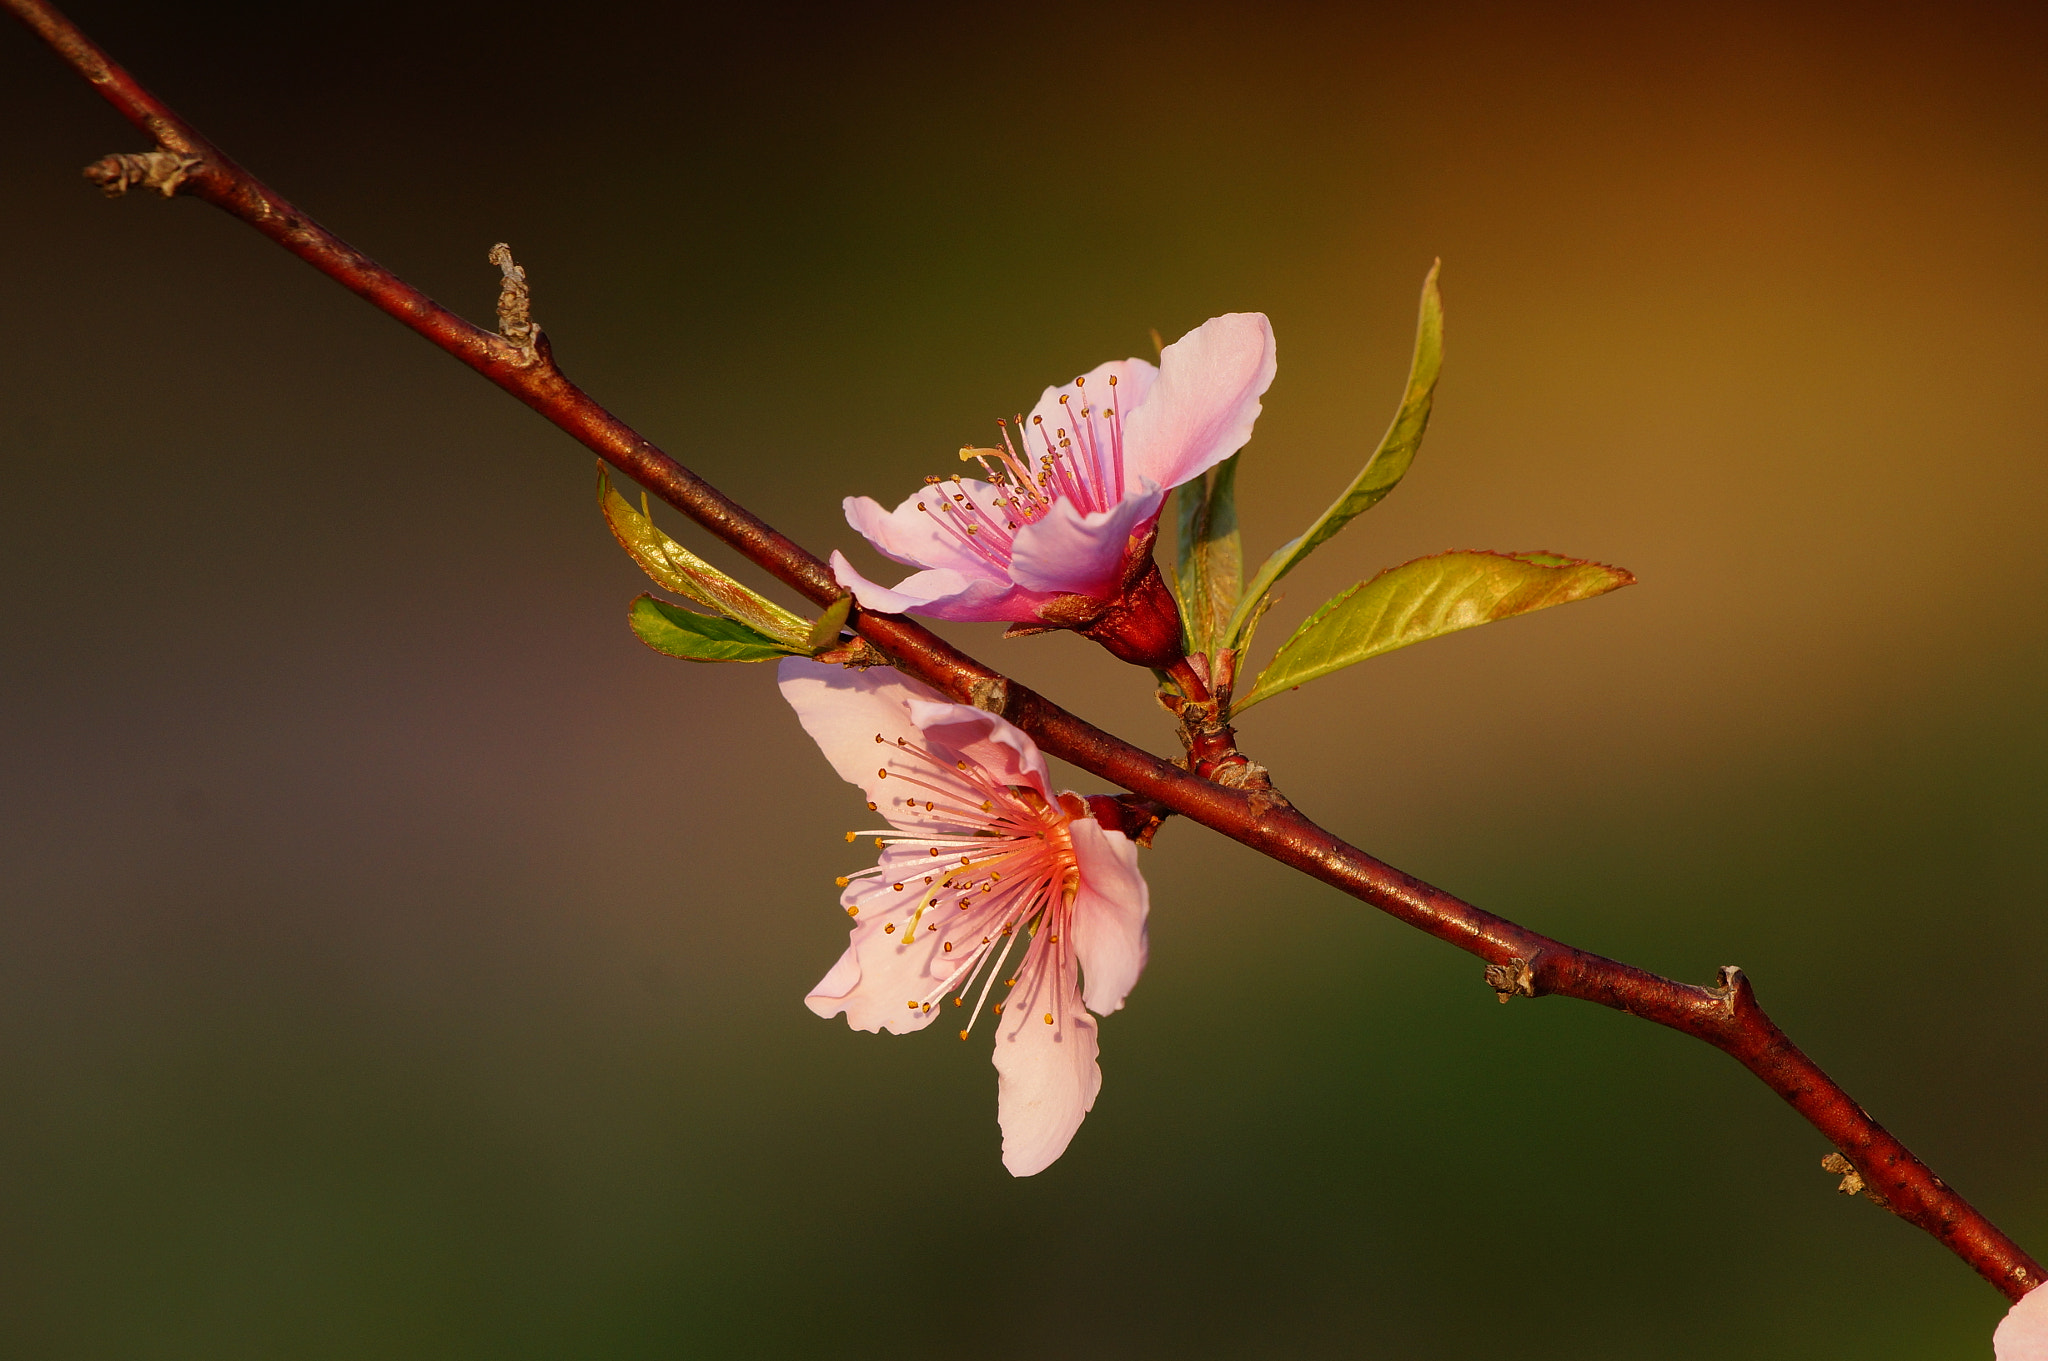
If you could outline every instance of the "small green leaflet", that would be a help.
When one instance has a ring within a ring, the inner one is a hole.
[[[1226,647],[1243,646],[1246,627],[1259,604],[1273,586],[1313,550],[1390,493],[1407,472],[1421,443],[1430,415],[1442,358],[1442,306],[1437,284],[1440,262],[1433,264],[1424,282],[1410,374],[1403,400],[1385,436],[1356,479],[1304,533],[1269,556],[1238,603],[1219,645]]]
[[[817,621],[811,625],[806,638],[807,653],[815,654],[836,646],[853,604],[853,597],[849,594],[841,596],[825,609]]]
[[[612,486],[601,464],[598,477],[599,505],[616,539],[648,576],[663,587],[714,610],[756,634],[785,645],[785,651],[808,655],[807,640],[813,623],[777,605],[709,565],[663,533],[643,510],[636,510]]]
[[[1333,598],[1299,627],[1259,676],[1251,692],[1233,707],[1233,717],[1263,699],[1372,657],[1437,636],[1559,604],[1589,598],[1634,583],[1635,577],[1626,570],[1550,553],[1449,552],[1419,559],[1387,570]]]
[[[1172,583],[1182,616],[1188,652],[1212,654],[1219,646],[1222,629],[1236,608],[1242,584],[1242,548],[1234,502],[1234,481],[1239,455],[1233,455],[1217,466],[1212,476],[1194,479],[1177,489],[1177,564]]]
[[[805,648],[787,646],[739,622],[716,616],[699,614],[644,593],[633,600],[629,613],[629,627],[645,645],[666,655],[696,662],[755,662],[775,660],[791,655],[808,655]]]

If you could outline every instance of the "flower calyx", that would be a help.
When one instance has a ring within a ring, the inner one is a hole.
[[[1164,671],[1184,660],[1182,619],[1172,593],[1152,556],[1158,528],[1155,522],[1129,540],[1119,574],[1117,594],[1104,600],[1081,594],[1060,594],[1041,608],[1036,622],[1013,624],[1003,636],[1011,638],[1067,629],[1100,644],[1120,661]]]
[[[1172,812],[1167,806],[1140,795],[1127,793],[1120,795],[1087,795],[1084,799],[1089,815],[1106,830],[1121,832],[1138,846],[1149,848],[1158,829]]]

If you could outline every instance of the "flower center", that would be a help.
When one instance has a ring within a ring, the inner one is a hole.
[[[937,938],[933,973],[941,980],[927,995],[907,999],[907,1007],[927,1012],[957,988],[954,1005],[962,1006],[978,979],[983,983],[961,1038],[966,1039],[1023,928],[1028,943],[1018,971],[1004,981],[1006,988],[1055,960],[1063,948],[1080,875],[1069,826],[1076,812],[1027,786],[1002,784],[976,761],[944,758],[903,738],[891,742],[876,734],[888,753],[877,777],[906,791],[891,796],[886,807],[870,802],[893,825],[886,829],[847,832],[848,841],[870,835],[885,853],[880,864],[837,878],[842,888],[859,879],[882,879],[896,897],[886,910],[907,911],[906,920],[885,922],[882,930],[903,948],[925,948],[925,938]]]
[[[1014,441],[1010,422],[999,419],[1000,447],[961,449],[961,461],[978,461],[987,475],[986,506],[957,474],[948,478],[928,477],[929,495],[916,503],[918,510],[931,515],[941,530],[1007,577],[1018,530],[1047,516],[1056,502],[1068,499],[1086,514],[1107,510],[1125,498],[1122,417],[1114,404],[1117,376],[1108,378],[1111,405],[1099,409],[1087,401],[1085,376],[1075,379],[1072,392],[1059,395],[1060,414],[1050,428],[1041,416],[1016,417]]]

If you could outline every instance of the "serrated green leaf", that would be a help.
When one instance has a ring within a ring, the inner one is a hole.
[[[813,654],[823,651],[838,644],[839,635],[847,620],[853,603],[853,597],[849,594],[841,596],[825,609],[817,621],[812,624],[805,640],[808,651]]]
[[[1434,263],[1424,282],[1410,373],[1404,397],[1384,437],[1355,480],[1303,534],[1275,551],[1263,564],[1238,603],[1222,640],[1223,646],[1240,646],[1250,615],[1273,586],[1313,550],[1390,493],[1408,471],[1426,430],[1442,360],[1442,306],[1437,284],[1440,262]]]
[[[756,662],[774,660],[791,655],[808,655],[804,649],[790,647],[737,621],[694,612],[644,593],[633,600],[629,613],[629,625],[636,636],[649,647],[668,656],[699,662]]]
[[[1177,489],[1178,552],[1173,584],[1190,653],[1214,653],[1222,630],[1236,608],[1242,585],[1242,551],[1234,500],[1234,480],[1239,456],[1233,455],[1217,466],[1212,477],[1197,478]]]
[[[777,605],[708,564],[662,532],[642,509],[638,510],[617,493],[600,464],[598,485],[600,507],[615,538],[647,575],[658,584],[797,651],[806,651],[805,643],[812,626],[811,622]]]
[[[1450,552],[1420,559],[1390,569],[1338,595],[1305,621],[1262,671],[1250,693],[1233,707],[1233,717],[1265,698],[1375,656],[1443,634],[1608,592],[1636,581],[1626,570],[1550,553]]]

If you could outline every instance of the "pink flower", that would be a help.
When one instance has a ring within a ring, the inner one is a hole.
[[[2038,1286],[2016,1302],[1995,1331],[1994,1346],[1996,1361],[2048,1361],[2048,1290]]]
[[[1079,796],[1051,791],[1044,756],[1025,734],[998,716],[950,702],[892,670],[861,673],[793,657],[780,664],[779,688],[840,776],[861,787],[888,827],[847,836],[874,836],[883,851],[876,866],[842,877],[842,904],[854,921],[847,950],[806,999],[811,1010],[826,1018],[844,1011],[852,1028],[906,1034],[948,1014],[965,1041],[986,1009],[994,1031],[1004,1165],[1017,1177],[1039,1173],[1063,1152],[1098,1093],[1097,1015],[1118,1009],[1146,963],[1148,895],[1130,839],[1095,822]]]
[[[1274,337],[1264,314],[1240,313],[1215,317],[1163,350],[1158,368],[1138,358],[1106,363],[1065,387],[1047,388],[1028,420],[1020,417],[1014,435],[1004,423],[1001,449],[962,451],[979,459],[991,480],[936,479],[890,512],[866,496],[845,499],[847,521],[887,557],[920,570],[889,589],[865,578],[836,551],[831,558],[837,579],[867,609],[970,621],[1004,621],[1071,626],[1100,615],[1150,563],[1150,547],[1165,492],[1207,471],[1246,444],[1276,369]]]

